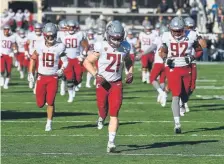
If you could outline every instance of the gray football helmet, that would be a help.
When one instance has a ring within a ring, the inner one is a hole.
[[[43,28],[42,24],[38,23],[35,23],[34,26],[34,31],[36,35],[40,36],[42,32],[42,28]]]
[[[153,26],[149,23],[145,25],[144,28],[144,32],[149,35],[151,32],[153,28]]]
[[[162,26],[161,25],[160,23],[156,23],[155,28],[158,29]]]
[[[170,29],[171,33],[175,39],[179,39],[183,37],[184,35],[184,28],[185,24],[183,19],[181,18],[183,17],[175,17],[171,20],[170,25]]]
[[[5,36],[10,36],[11,34],[11,27],[8,25],[4,25],[3,27],[3,31]]]
[[[67,23],[68,32],[69,34],[73,34],[78,31],[79,25],[77,21],[73,20],[68,20]]]
[[[124,29],[122,25],[119,21],[115,20],[116,21],[113,21],[107,26],[106,31],[106,38],[109,44],[114,48],[118,48],[124,39],[124,35],[125,35]]]
[[[57,26],[55,24],[51,23],[48,23],[44,26],[43,31],[43,32],[45,40],[48,44],[52,44],[56,41],[57,37]]]
[[[19,36],[22,38],[26,37],[25,36],[25,30],[21,28],[19,31]]]
[[[194,29],[195,27],[195,21],[190,17],[188,17],[184,19],[185,25],[186,28],[189,29]]]
[[[167,26],[161,26],[159,30],[159,34],[160,36],[163,35],[164,32],[168,32],[169,30]]]
[[[87,36],[89,40],[95,39],[94,38],[94,33],[92,29],[91,29],[87,31]]]
[[[59,22],[58,27],[60,31],[66,31],[67,29],[67,21],[65,20],[63,20]]]

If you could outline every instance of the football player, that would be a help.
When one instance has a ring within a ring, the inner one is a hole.
[[[0,51],[1,63],[1,67],[0,73],[1,71],[0,80],[0,84],[1,88],[3,86],[4,89],[8,89],[8,84],[10,79],[11,73],[12,64],[12,60],[14,56],[14,53],[17,53],[17,47],[15,42],[16,42],[15,36],[12,33],[9,25],[4,25],[3,27],[3,31],[1,31],[1,35],[0,39],[1,45]],[[6,71],[6,75],[4,78],[5,70]]]
[[[90,51],[87,57],[84,62],[85,67],[96,79],[96,87],[97,105],[99,110],[98,129],[102,129],[104,121],[107,116],[107,110],[110,116],[110,120],[108,129],[109,133],[109,140],[107,146],[107,152],[114,152],[116,147],[115,142],[116,133],[118,128],[118,115],[122,102],[122,81],[123,63],[127,67],[129,72],[126,76],[126,83],[132,83],[133,79],[133,68],[132,61],[129,55],[130,50],[130,46],[128,42],[124,41],[124,33],[125,35],[124,29],[119,21],[113,21],[106,27],[106,37],[107,35],[106,41],[97,42],[94,46],[94,51]],[[98,72],[95,68],[95,64],[98,60]]]
[[[30,59],[30,57],[33,53],[34,52],[36,47],[38,47],[38,44],[43,42],[44,41],[44,37],[42,32],[42,28],[43,28],[42,24],[38,23],[35,23],[34,26],[34,32],[29,33],[28,36],[28,41],[27,41],[25,49],[26,49],[26,57],[27,55]],[[34,84],[33,82],[30,82],[29,85],[30,88],[33,88]],[[36,61],[36,73],[37,71],[38,65],[38,61]],[[35,95],[36,88],[35,90],[36,86],[36,82],[35,85],[34,89],[33,90]]]
[[[137,37],[136,39],[133,35],[133,31],[132,30],[128,30],[127,33],[126,41],[130,44],[131,48],[130,50],[130,54],[129,55],[134,65],[135,57],[137,43]],[[128,72],[125,68],[126,75]]]
[[[89,29],[91,30],[88,30],[87,34],[87,38],[89,46],[89,50],[92,51],[94,50],[94,45],[96,41],[95,37],[94,39],[94,34],[93,30]],[[92,78],[93,77],[91,73],[87,72],[86,85],[87,88],[91,88],[90,82]]]
[[[47,23],[44,27],[43,29],[44,39],[35,50],[32,55],[31,58],[28,77],[28,81],[30,81],[34,82],[34,78],[33,73],[35,69],[35,65],[37,60],[38,60],[38,72],[36,94],[36,102],[38,107],[41,108],[47,103],[47,122],[45,127],[45,131],[51,131],[52,129],[52,124],[53,114],[55,110],[54,104],[58,86],[58,76],[61,76],[63,73],[68,64],[67,58],[65,52],[65,46],[63,43],[59,43],[55,40],[57,40],[57,27],[55,24],[51,23]],[[62,62],[62,66],[59,70],[59,58],[60,58]]]
[[[162,37],[163,33],[168,31],[168,28],[165,26],[161,26],[160,29],[159,35],[156,37],[154,41],[148,49],[142,54],[140,55],[146,55],[155,51],[156,51],[155,55],[154,64],[152,69],[150,78],[150,82],[157,91],[158,91],[157,102],[161,103],[161,106],[165,107],[166,103],[167,95],[165,91],[165,68],[163,60],[159,55],[159,50],[162,44]],[[160,75],[159,79],[160,83],[157,82],[158,75],[159,77]]]
[[[88,48],[88,42],[84,37],[82,32],[78,32],[78,24],[76,21],[72,20],[68,20],[67,22],[67,26],[68,30],[65,35],[61,36],[60,35],[60,40],[65,44],[66,48],[65,52],[68,58],[69,65],[68,66],[65,70],[65,76],[67,81],[67,85],[69,97],[68,101],[69,103],[73,102],[75,96],[75,92],[74,88],[79,84],[81,83],[82,79],[82,72],[83,74],[82,67],[82,63],[84,58],[86,57]]]
[[[201,46],[203,50],[206,49],[207,45],[206,41],[203,39],[202,38],[199,34],[195,29],[195,21],[190,17],[188,17],[184,19],[185,25],[185,34],[188,36],[190,32],[192,33],[196,33],[194,34],[198,36],[197,37],[198,41]],[[189,94],[191,95],[195,89],[196,85],[197,74],[197,70],[196,61],[193,61],[191,64],[191,89]],[[190,110],[187,103],[184,103],[180,102],[181,108],[185,108],[187,113],[188,112],[190,111]],[[196,54],[195,53],[194,49],[192,52],[192,55]]]
[[[148,49],[153,42],[156,36],[155,33],[152,32],[153,26],[151,24],[147,24],[144,28],[144,32],[142,32],[139,34],[138,47],[141,47],[141,53],[145,53],[143,52]],[[144,55],[141,57],[142,69],[142,82],[147,83],[145,82],[149,83],[150,73],[154,59],[154,52],[151,53],[146,55]]]
[[[17,57],[19,62],[20,74],[20,79],[23,79],[24,78],[24,74],[27,70],[29,63],[29,55],[27,49],[25,51],[26,43],[28,42],[28,38],[27,37],[24,29],[20,29],[19,32],[19,34],[17,38],[16,36],[16,41],[18,48],[18,52]]]
[[[199,43],[195,34],[191,32],[186,37],[184,30],[185,25],[184,20],[180,17],[176,17],[171,20],[170,26],[170,32],[165,32],[162,37],[162,45],[159,51],[160,55],[165,61],[166,66],[165,68],[166,74],[168,81],[168,86],[172,94],[172,108],[175,126],[174,129],[175,133],[181,133],[180,114],[180,105],[179,107],[180,96],[184,103],[187,101],[190,90],[191,76],[191,69],[190,65],[194,60],[202,55],[202,49]],[[193,48],[196,54],[192,55],[192,52]]]

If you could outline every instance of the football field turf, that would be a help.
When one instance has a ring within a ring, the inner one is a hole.
[[[107,125],[101,130],[96,129],[97,112],[95,90],[85,88],[85,79],[81,89],[77,94],[75,100],[71,105],[67,103],[68,95],[62,97],[58,92],[56,100],[56,110],[55,117],[53,121],[53,131],[49,132],[44,131],[46,120],[46,107],[40,109],[36,106],[35,97],[30,89],[28,89],[28,81],[19,79],[18,72],[14,70],[12,80],[8,90],[1,90],[1,154],[2,164],[83,164],[104,163],[129,164],[135,163],[144,164],[175,164],[179,163],[184,164],[224,164],[224,64],[210,65],[198,65],[198,75],[197,88],[191,97],[189,105],[191,111],[181,118],[182,130],[183,134],[175,135],[173,129],[174,127],[171,109],[171,93],[169,96],[167,106],[163,108],[156,102],[157,94],[151,85],[142,83],[140,77],[140,66],[138,63],[135,69],[134,83],[131,85],[124,85],[124,94],[123,104],[119,114],[120,124],[116,139],[117,152],[112,154],[106,154],[106,148],[108,139],[107,132]]]

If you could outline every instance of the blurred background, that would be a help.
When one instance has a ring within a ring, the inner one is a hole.
[[[57,23],[64,19],[74,19],[79,21],[81,30],[104,28],[108,22],[115,19],[121,21],[126,29],[132,29],[136,34],[143,29],[143,26],[149,22],[155,26],[158,23],[163,24],[168,26],[171,19],[177,15],[185,17],[190,16],[196,21],[197,29],[207,41],[209,50],[208,52],[209,58],[203,60],[217,61],[224,60],[224,7],[224,0],[1,0],[1,26],[5,24],[10,24],[13,30],[20,26],[32,32],[34,23],[38,22],[42,23],[51,22]]]

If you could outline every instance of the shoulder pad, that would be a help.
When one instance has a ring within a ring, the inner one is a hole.
[[[129,53],[131,49],[131,48],[130,44],[126,41],[123,41],[121,44],[121,46],[127,54],[128,53]]]

